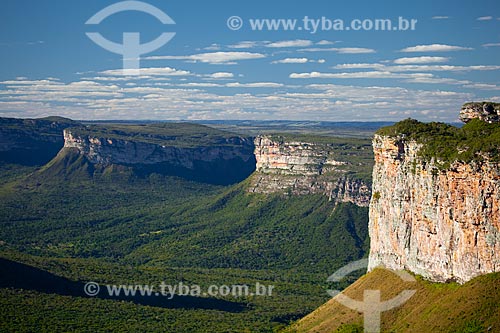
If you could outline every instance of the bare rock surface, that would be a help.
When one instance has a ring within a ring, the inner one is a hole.
[[[454,162],[449,169],[440,170],[430,161],[424,161],[417,155],[421,145],[401,138],[376,135],[373,141],[375,164],[373,172],[373,194],[370,205],[369,216],[369,227],[371,242],[369,261],[369,270],[380,265],[393,269],[406,269],[438,282],[453,280],[463,283],[478,275],[500,271],[500,165],[487,160],[479,162],[474,161],[470,163]]]

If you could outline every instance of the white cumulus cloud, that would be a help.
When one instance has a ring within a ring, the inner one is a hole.
[[[417,73],[407,74],[395,73],[387,71],[366,71],[364,72],[354,72],[332,73],[313,72],[307,73],[292,73],[289,77],[293,79],[312,79],[316,78],[323,79],[329,79],[333,78],[338,79],[373,79],[396,78],[404,78],[427,77],[432,77],[432,74],[424,73]]]
[[[353,63],[349,64],[340,64],[333,67],[335,69],[376,69],[381,71],[396,72],[405,72],[446,71],[454,72],[481,71],[489,71],[500,70],[500,66],[496,65],[474,65],[468,66],[446,65],[438,65],[416,64],[399,65],[391,66],[386,65],[379,63]]]
[[[306,58],[286,58],[284,59],[278,60],[271,62],[274,64],[280,64],[278,63],[285,64],[290,64],[307,63],[309,60]]]
[[[217,72],[209,75],[208,77],[216,79],[222,79],[233,78],[234,76],[234,74],[229,72]]]
[[[309,46],[313,44],[313,42],[309,40],[288,40],[284,41],[279,41],[266,44],[265,46],[271,48],[281,48],[300,47],[305,47]]]
[[[236,82],[234,83],[230,83],[226,84],[226,87],[237,88],[276,88],[283,87],[284,85],[280,83],[269,82],[265,82],[245,83],[240,83]]]
[[[428,45],[419,45],[402,49],[400,52],[409,52],[407,53],[416,52],[448,52],[453,51],[472,50],[472,48],[467,47],[457,46],[442,44],[432,44]]]
[[[235,61],[244,60],[264,58],[266,57],[265,55],[260,53],[244,52],[213,52],[209,53],[203,53],[191,55],[179,56],[152,56],[144,58],[147,60],[183,60],[206,63],[213,64],[226,64],[230,63],[234,64]]]
[[[342,54],[362,54],[373,53],[377,52],[373,49],[368,48],[352,47],[345,47],[343,48],[310,48],[300,49],[297,51],[310,52],[334,52]]]
[[[446,57],[420,56],[422,57],[406,57],[395,59],[393,62],[396,64],[415,64],[434,63],[439,63],[446,62],[450,60],[450,58]]]
[[[174,68],[166,67],[153,67],[151,68],[140,68],[139,72],[141,76],[185,76],[192,75],[191,72],[184,70],[178,70]],[[103,75],[116,76],[125,76],[129,75],[127,70],[119,69],[114,70],[107,70],[99,73]]]
[[[269,42],[250,41],[241,41],[241,42],[227,46],[230,48],[239,49],[247,49],[252,48],[263,45],[264,44]]]
[[[317,41],[316,45],[332,45],[336,43],[331,41],[326,40],[322,40],[318,42]]]

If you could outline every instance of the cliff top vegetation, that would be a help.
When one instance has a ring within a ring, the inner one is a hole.
[[[202,125],[187,123],[156,123],[154,124],[139,124],[135,125],[109,124],[90,125],[70,128],[70,130],[74,135],[91,136],[99,138],[112,139],[143,142],[167,146],[186,147],[192,147],[218,145],[242,145],[237,135],[233,133],[223,131]]]
[[[399,140],[410,141],[414,141],[423,145],[419,153],[422,158],[429,161],[434,158],[440,167],[445,168],[449,167],[454,161],[470,162],[475,160],[480,161],[486,159],[496,162],[500,162],[500,124],[496,123],[491,124],[477,119],[473,119],[461,128],[439,122],[423,123],[413,119],[406,119],[392,126],[384,127],[378,130],[376,134],[383,136],[395,137]]]

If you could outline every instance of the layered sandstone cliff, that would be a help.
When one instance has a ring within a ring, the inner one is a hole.
[[[177,132],[182,125],[173,124],[168,128],[145,128],[137,132],[126,132],[115,129],[104,132],[102,128],[90,130],[79,128],[71,128],[64,130],[64,149],[75,151],[92,164],[104,168],[111,165],[120,165],[130,167],[136,172],[147,173],[152,172],[183,177],[195,180],[218,184],[229,184],[241,181],[250,175],[255,169],[255,159],[253,153],[253,143],[251,139],[225,133],[213,135],[203,134],[204,126],[192,125],[200,127],[194,129],[194,133],[189,134],[170,133]]]
[[[92,163],[105,165],[116,164],[132,165],[135,164],[155,164],[167,162],[173,165],[190,169],[194,169],[196,164],[200,162],[208,162],[225,161],[235,159],[239,159],[245,162],[252,162],[253,154],[253,147],[252,142],[244,138],[236,137],[216,145],[210,146],[204,146],[186,147],[171,145],[168,146],[160,144],[135,140],[132,136],[129,140],[102,137],[91,135],[84,135],[74,134],[70,128],[64,131],[64,148],[77,148],[81,154],[85,156]]]
[[[369,226],[371,242],[369,261],[369,270],[379,265],[394,269],[406,269],[438,282],[453,280],[463,283],[478,275],[500,271],[500,164],[487,158],[467,163],[455,161],[449,168],[442,169],[432,160],[426,160],[420,157],[419,153],[423,145],[402,136],[397,137],[376,135],[373,141],[375,164],[373,172],[373,194],[370,205],[369,218]]]
[[[255,146],[256,172],[251,176],[249,191],[256,193],[281,193],[298,195],[313,194],[322,194],[328,196],[330,200],[337,202],[350,202],[360,206],[368,206],[371,194],[369,182],[358,177],[354,174],[346,172],[355,168],[347,160],[340,160],[335,146],[322,143],[314,143],[283,138],[284,137],[259,136],[254,139]]]

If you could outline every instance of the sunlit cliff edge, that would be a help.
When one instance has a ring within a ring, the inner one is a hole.
[[[462,119],[467,118],[467,125],[460,129],[437,124],[424,124],[408,121],[400,123],[398,128],[387,128],[380,130],[373,140],[375,163],[373,174],[373,194],[370,205],[370,218],[369,227],[371,242],[369,261],[369,271],[379,265],[394,269],[405,269],[437,282],[456,281],[463,283],[479,275],[500,271],[500,165],[498,161],[498,150],[500,142],[500,125],[497,118],[488,116],[486,123],[484,110],[494,111],[496,107],[485,105],[474,105],[470,103],[465,105],[461,114]]]

